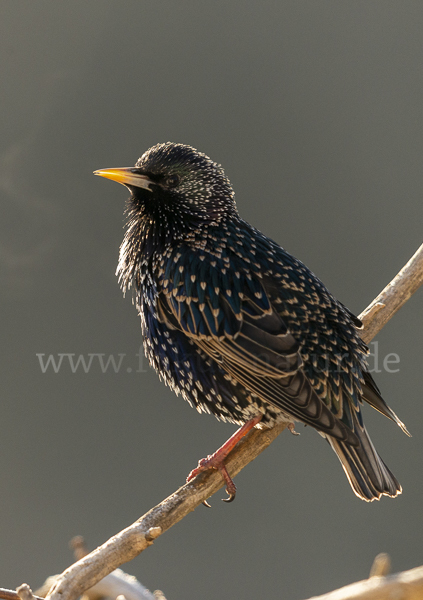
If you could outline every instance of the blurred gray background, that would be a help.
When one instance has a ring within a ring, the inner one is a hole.
[[[180,486],[198,459],[215,450],[235,429],[196,412],[159,382],[154,372],[137,361],[141,338],[139,320],[129,298],[123,299],[114,274],[122,235],[124,202],[128,194],[123,187],[91,175],[98,168],[131,166],[148,147],[167,140],[191,144],[222,164],[234,186],[241,215],[305,262],[351,310],[360,313],[410,257],[422,241],[423,71],[423,5],[422,1],[204,1],[6,0],[0,6],[1,131],[0,176],[1,212],[0,260],[2,313],[0,499],[0,586],[13,587],[25,581],[35,588],[49,575],[61,571],[73,561],[67,541],[82,533],[91,549],[137,518]],[[125,568],[151,589],[162,588],[169,600],[192,598],[305,598],[368,576],[374,555],[389,551],[396,571],[422,564],[423,431],[422,292],[417,293],[378,337],[379,370],[375,377],[389,403],[414,434],[412,440],[368,406],[364,417],[376,447],[405,488],[401,498],[367,504],[354,497],[335,455],[314,431],[299,426],[300,439],[286,433],[237,477],[238,497],[232,505],[222,504],[223,490],[211,499],[212,511],[200,507]],[[81,367],[73,374],[66,358],[57,374],[50,368],[43,373],[36,355],[57,353],[124,355],[121,370],[103,373],[96,358],[87,374]],[[400,356],[399,372],[384,372],[382,359],[390,352]]]

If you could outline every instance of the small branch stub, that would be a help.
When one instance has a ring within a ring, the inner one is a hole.
[[[33,593],[29,585],[25,583],[21,585],[16,589],[17,596],[18,595],[20,599],[21,600],[35,600]]]
[[[369,577],[380,577],[385,576],[389,574],[391,570],[391,561],[389,555],[386,553],[379,553],[375,558],[371,568]]]
[[[145,536],[147,542],[152,543],[161,535],[162,531],[161,527],[156,526],[158,527],[151,527],[148,531]]]
[[[76,560],[80,560],[89,553],[89,551],[85,543],[83,536],[79,535],[78,536],[74,536],[71,540],[69,544],[70,548],[72,549]]]

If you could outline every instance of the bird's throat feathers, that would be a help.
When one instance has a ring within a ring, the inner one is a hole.
[[[157,145],[145,153],[136,164],[134,171],[142,175],[143,186],[127,185],[131,193],[126,208],[126,233],[121,247],[117,273],[124,293],[134,282],[137,287],[138,275],[149,271],[155,256],[162,256],[170,249],[182,241],[197,239],[204,239],[208,228],[223,225],[224,220],[238,218],[233,189],[221,166],[215,163],[205,155],[188,146],[168,143]],[[145,187],[145,177],[149,183]]]
[[[216,202],[208,204],[207,211],[195,209],[190,205],[184,205],[180,201],[176,208],[170,209],[162,202],[156,202],[148,197],[145,202],[140,203],[138,198],[133,196],[127,201],[126,214],[127,218],[125,235],[120,248],[119,259],[116,273],[123,291],[129,290],[135,282],[135,288],[140,275],[151,270],[155,257],[165,255],[167,251],[183,241],[203,240],[207,237],[206,233],[208,228],[222,225],[229,215],[227,200],[216,199]],[[230,215],[236,212],[235,205],[231,205]],[[145,191],[146,196],[150,192]]]

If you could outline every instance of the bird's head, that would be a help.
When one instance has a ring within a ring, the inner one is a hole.
[[[126,186],[130,191],[129,215],[149,219],[157,228],[164,227],[176,231],[186,232],[203,224],[218,224],[223,217],[236,211],[233,190],[221,166],[215,163],[206,155],[187,145],[168,142],[153,147],[146,151],[136,163],[134,167],[98,170],[95,174],[114,180]]]
[[[202,236],[204,227],[219,225],[223,220],[237,214],[233,190],[221,167],[204,154],[199,152],[190,146],[168,142],[153,147],[146,151],[136,163],[134,167],[97,170],[94,174],[114,180],[126,186],[130,190],[131,196],[127,205],[127,225],[125,237],[121,246],[119,263],[117,272],[124,290],[132,286],[134,281],[137,288],[138,275],[143,264],[154,255],[160,256],[174,243],[197,235]]]

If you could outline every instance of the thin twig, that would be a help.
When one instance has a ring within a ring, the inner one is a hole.
[[[223,481],[221,476],[216,470],[202,473],[168,497],[133,524],[110,539],[104,544],[72,565],[61,574],[47,596],[47,600],[73,600],[122,564],[131,560],[153,543],[156,538],[178,522],[201,503],[223,486]],[[409,262],[383,291],[360,316],[363,321],[362,337],[368,343],[382,328],[391,317],[407,300],[423,282],[423,244]],[[282,423],[271,429],[253,430],[241,440],[232,452],[227,462],[228,470],[232,477],[253,460],[286,428]]]
[[[16,591],[11,590],[4,588],[0,588],[0,599],[5,600],[19,600],[19,597]]]
[[[0,599],[3,600],[20,600],[21,596],[15,591],[3,588],[0,588]],[[44,600],[44,598],[42,598],[33,594],[32,593],[32,598],[34,598],[34,600]],[[25,585],[27,584],[22,584]]]

